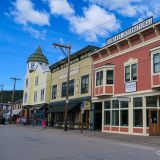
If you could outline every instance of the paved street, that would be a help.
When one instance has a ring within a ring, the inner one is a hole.
[[[160,151],[153,147],[138,144],[123,142],[113,141],[105,139],[98,138],[74,134],[65,133],[61,131],[54,129],[29,128],[25,127],[13,126],[7,125],[9,126],[0,126],[0,160],[42,160],[136,160],[134,159],[141,160],[160,160]]]

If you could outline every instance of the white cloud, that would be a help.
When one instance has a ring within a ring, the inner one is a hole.
[[[42,11],[35,10],[34,5],[30,0],[15,0],[17,1],[13,3],[14,8],[11,12],[10,14],[11,14],[16,22],[21,24],[26,25],[29,23],[39,25],[39,26],[50,25],[49,20],[49,16],[46,12]]]
[[[67,18],[69,16],[74,14],[74,10],[72,6],[69,4],[67,0],[44,0],[48,2],[51,12],[51,14],[61,16],[63,16]]]
[[[45,39],[46,33],[46,31],[45,30],[41,31],[38,30],[30,26],[24,26],[23,29],[24,31],[29,32],[31,36],[37,39]]]
[[[84,15],[76,15],[76,14],[72,5],[66,0],[43,0],[48,2],[51,12],[54,16],[63,16],[70,24],[70,28],[72,32],[80,36],[82,36],[84,37],[86,41],[97,41],[99,37],[107,37],[110,32],[115,31],[120,28],[120,25],[115,16],[115,15],[96,5],[91,5],[87,8],[83,8],[83,12],[81,13]]]
[[[86,8],[83,10],[84,14],[83,16],[73,16],[69,18],[71,26],[72,31],[80,35],[83,35],[87,41],[97,41],[98,39],[98,37],[107,37],[109,33],[117,30],[120,28],[120,24],[119,23],[114,15],[106,11],[100,7],[96,5],[92,5],[88,8]]]
[[[83,0],[92,3],[90,4],[95,4],[105,8],[108,10],[116,12],[121,15],[127,17],[125,16],[130,17],[140,18],[142,19],[146,18],[150,16],[159,17],[159,11],[160,9],[159,0]]]

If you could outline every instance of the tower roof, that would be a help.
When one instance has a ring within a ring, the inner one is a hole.
[[[43,53],[41,47],[38,47],[34,53],[28,58],[27,62],[42,62],[48,64],[48,60],[47,59]]]

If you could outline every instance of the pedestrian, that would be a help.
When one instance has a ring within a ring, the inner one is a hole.
[[[42,120],[42,128],[45,128],[46,126],[46,121],[44,120]]]

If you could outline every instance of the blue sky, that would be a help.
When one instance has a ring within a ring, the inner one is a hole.
[[[4,89],[12,89],[13,83],[9,78],[15,76],[22,79],[17,82],[17,89],[23,89],[24,78],[26,69],[26,60],[40,45],[50,64],[52,64],[63,58],[63,54],[52,46],[52,43],[57,42],[55,43],[72,44],[72,53],[90,44],[101,47],[105,45],[106,39],[120,32],[134,24],[150,16],[154,16],[154,21],[159,20],[160,6],[159,0],[87,0],[0,0],[0,74],[0,84],[4,84]]]

